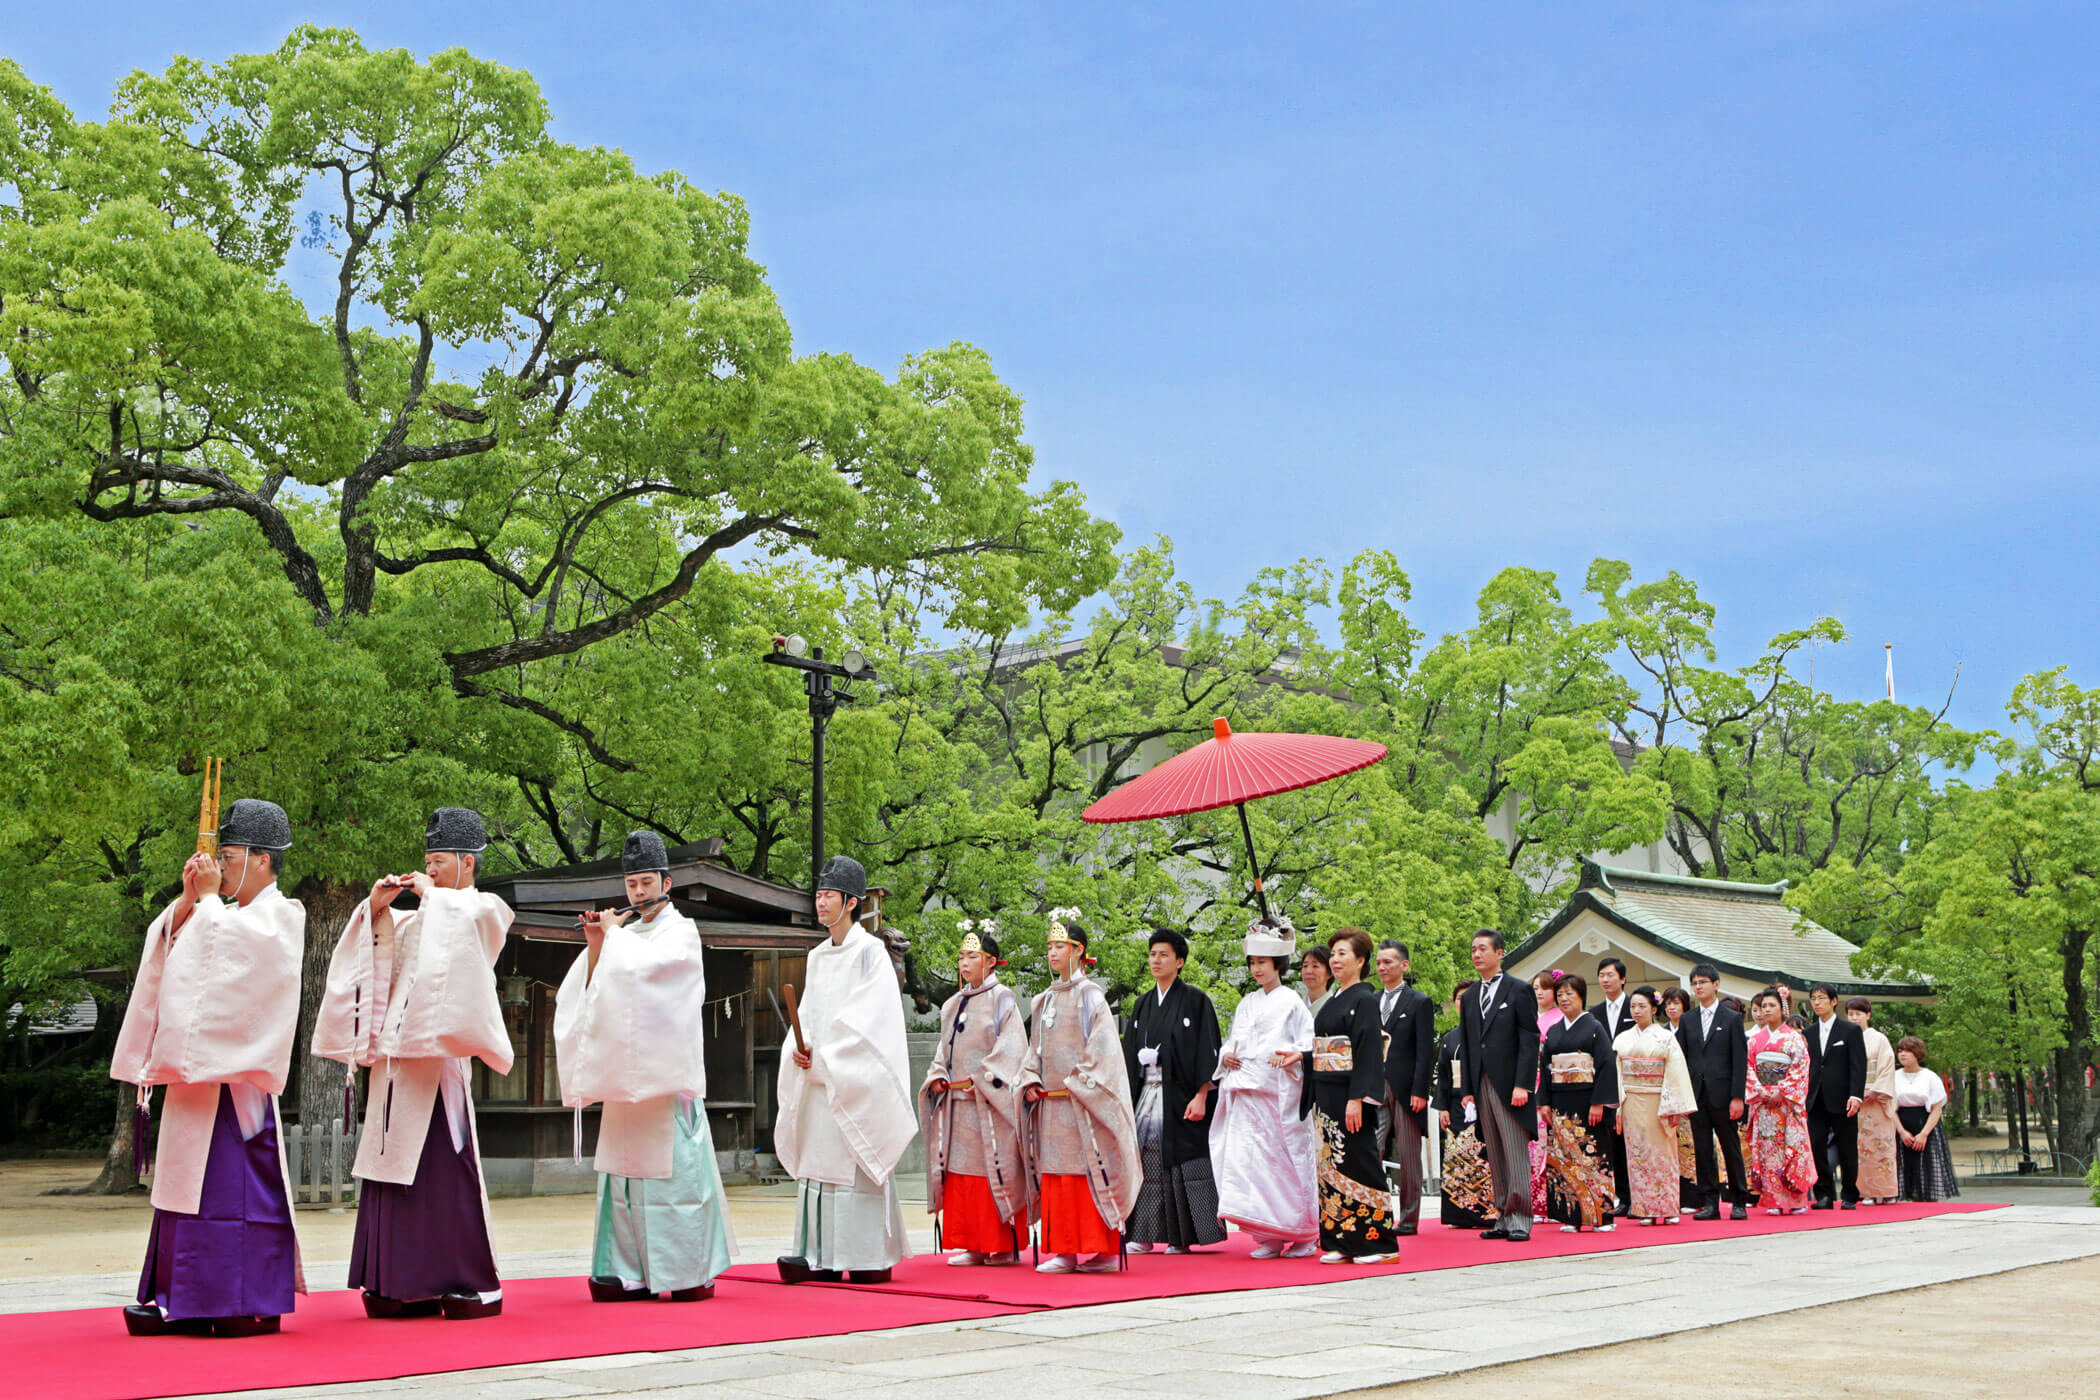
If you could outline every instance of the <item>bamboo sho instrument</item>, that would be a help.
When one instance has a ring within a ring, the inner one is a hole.
[[[196,852],[216,858],[219,851],[218,836],[221,790],[223,775],[223,759],[205,757],[204,762],[204,774],[200,805]]]

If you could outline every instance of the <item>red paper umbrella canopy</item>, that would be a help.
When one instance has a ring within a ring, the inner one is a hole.
[[[1228,806],[1313,785],[1372,765],[1389,752],[1384,744],[1333,736],[1280,733],[1233,733],[1225,719],[1214,720],[1215,736],[1128,782],[1085,809],[1081,816],[1089,822],[1108,823],[1171,817]]]
[[[1130,781],[1085,809],[1081,816],[1089,822],[1108,823],[1164,818],[1231,806],[1236,808],[1254,877],[1253,886],[1262,916],[1270,914],[1264,882],[1244,804],[1251,800],[1310,786],[1373,765],[1388,753],[1385,744],[1330,736],[1281,733],[1234,734],[1225,718],[1214,719],[1214,737]]]

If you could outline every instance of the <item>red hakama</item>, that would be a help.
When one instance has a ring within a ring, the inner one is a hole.
[[[1083,1254],[1113,1254],[1121,1249],[1121,1236],[1102,1221],[1087,1177],[1076,1174],[1045,1174],[1041,1178],[1041,1252],[1048,1255]]]
[[[1009,1222],[1001,1219],[986,1176],[950,1172],[945,1181],[940,1247],[949,1250],[969,1250],[984,1254],[1018,1253],[1026,1244],[1028,1233],[1026,1222],[1018,1218]]]

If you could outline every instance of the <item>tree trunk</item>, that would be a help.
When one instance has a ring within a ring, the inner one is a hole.
[[[2092,1155],[2095,1130],[2091,1093],[2085,1088],[2085,1069],[2096,1061],[2088,980],[2087,952],[2092,929],[2067,930],[2061,939],[2066,1044],[2053,1053],[2059,1126],[2057,1135],[2060,1149],[2086,1158]]]
[[[294,1045],[294,1109],[302,1125],[322,1124],[342,1115],[346,1066],[309,1054],[315,1020],[324,993],[329,962],[343,930],[367,890],[361,885],[306,879],[294,891],[307,910],[305,957],[303,961],[298,1025]]]

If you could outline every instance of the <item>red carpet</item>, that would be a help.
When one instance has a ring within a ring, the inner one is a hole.
[[[1869,1225],[1995,1207],[1957,1203],[1876,1207],[1853,1212],[1649,1228],[1624,1225],[1610,1235],[1562,1235],[1552,1226],[1524,1245],[1510,1245],[1431,1225],[1407,1244],[1401,1263],[1369,1268],[1320,1266],[1315,1260],[1251,1261],[1244,1236],[1191,1257],[1139,1256],[1117,1274],[1042,1276],[1027,1268],[956,1270],[934,1255],[907,1260],[886,1288],[780,1284],[770,1267],[741,1266],[723,1277],[715,1300],[697,1304],[593,1305],[579,1279],[520,1280],[506,1283],[506,1313],[498,1319],[456,1323],[437,1318],[385,1323],[365,1319],[356,1293],[335,1290],[304,1298],[280,1335],[251,1339],[129,1338],[115,1307],[0,1316],[0,1371],[6,1395],[49,1400],[116,1400],[271,1387],[349,1382],[586,1356],[772,1341],[1027,1313],[1041,1309],[1234,1290],[1302,1285],[1369,1274],[1420,1271],[1808,1229]]]

